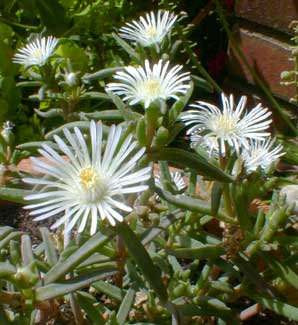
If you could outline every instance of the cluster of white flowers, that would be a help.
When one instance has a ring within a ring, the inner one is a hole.
[[[43,176],[25,178],[24,181],[35,186],[35,192],[24,199],[33,202],[25,207],[31,210],[30,214],[36,216],[34,220],[43,220],[64,212],[64,216],[57,219],[52,228],[65,224],[65,233],[71,231],[78,223],[78,232],[82,232],[89,224],[91,236],[96,232],[99,219],[106,219],[113,227],[117,221],[123,221],[123,213],[118,211],[130,212],[132,208],[123,202],[125,194],[141,192],[147,189],[146,181],[151,177],[151,167],[135,170],[137,162],[145,152],[145,148],[137,149],[137,142],[132,140],[134,135],[129,135],[123,140],[121,126],[111,126],[107,137],[104,141],[103,126],[100,122],[91,121],[89,129],[89,140],[85,140],[84,136],[78,128],[71,129],[63,128],[64,137],[54,136],[58,152],[46,143],[38,152],[46,159],[32,158],[34,170]],[[272,121],[268,109],[258,105],[248,112],[244,110],[247,99],[243,95],[235,108],[233,95],[227,97],[222,94],[223,110],[207,102],[198,101],[194,104],[190,105],[192,109],[181,114],[180,119],[190,128],[187,132],[190,136],[192,145],[206,147],[210,155],[225,156],[232,150],[243,159],[247,171],[254,171],[259,167],[266,169],[283,154],[281,145],[275,146],[268,130]],[[145,59],[143,66],[128,66],[113,76],[118,82],[109,83],[105,89],[119,96],[130,105],[142,104],[146,110],[154,102],[160,100],[165,101],[169,99],[179,100],[179,96],[185,95],[190,87],[190,73],[180,71],[184,68],[180,65],[170,66],[170,62],[161,60],[154,64]],[[144,47],[161,44],[165,38],[169,37],[177,16],[167,11],[159,10],[156,15],[152,12],[120,29],[120,36]],[[59,40],[51,36],[37,39],[19,50],[15,55],[13,61],[26,67],[45,65],[53,54]],[[172,173],[171,178],[179,191],[186,187],[180,173]],[[68,73],[64,79],[70,86],[75,84],[75,73]],[[156,181],[157,186],[162,187],[160,180],[157,176]]]
[[[193,146],[201,145],[209,151],[210,156],[214,154],[224,156],[226,156],[228,150],[233,149],[237,155],[242,157],[246,169],[250,172],[254,171],[259,167],[265,170],[283,154],[281,145],[274,147],[274,140],[271,139],[268,130],[272,121],[270,111],[259,104],[248,112],[245,108],[247,100],[246,96],[242,96],[235,108],[233,94],[228,97],[222,94],[222,100],[223,106],[222,110],[216,106],[207,102],[197,101],[196,104],[190,105],[193,109],[182,113],[180,117],[185,124],[191,126],[187,132],[190,136],[191,141]]]

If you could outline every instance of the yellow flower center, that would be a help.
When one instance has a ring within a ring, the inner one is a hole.
[[[146,31],[146,33],[147,37],[152,38],[156,36],[157,35],[157,31],[156,28],[152,27],[149,27]]]
[[[97,172],[92,168],[91,167],[87,167],[83,169],[82,170],[79,175],[81,185],[86,189],[91,190],[89,189],[94,189],[98,184],[99,180],[99,176]]]
[[[156,80],[147,80],[149,81],[145,81],[143,85],[144,95],[148,97],[155,98],[155,97],[159,97],[160,91],[160,82]]]
[[[38,60],[42,60],[43,56],[43,54],[41,50],[41,49],[38,48],[36,49],[31,52],[31,56],[36,59]]]
[[[225,115],[220,115],[216,119],[212,121],[212,129],[222,135],[226,135],[232,132],[236,131],[237,127],[237,121],[229,116]]]

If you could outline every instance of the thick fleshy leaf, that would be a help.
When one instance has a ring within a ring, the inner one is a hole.
[[[97,120],[116,121],[123,121],[123,117],[121,113],[117,110],[107,110],[105,111],[101,111],[89,113],[82,112],[80,113],[81,119],[93,119]]]
[[[21,81],[23,82],[19,82],[15,85],[18,87],[39,87],[43,84],[42,83],[41,81]]]
[[[173,255],[179,258],[198,259],[201,259],[214,258],[224,254],[224,250],[223,247],[212,245],[203,245],[203,243],[201,247],[188,248],[184,248],[168,249],[168,253]]]
[[[8,276],[15,274],[16,270],[14,266],[7,262],[0,262],[0,279],[2,279]]]
[[[49,271],[44,277],[44,284],[48,284],[57,280],[64,277],[68,273],[94,253],[99,247],[106,244],[110,238],[100,233],[97,233],[93,236],[86,242],[77,250],[70,255],[66,260],[60,259]]]
[[[267,263],[270,268],[274,271],[277,276],[281,278],[291,286],[295,288],[296,289],[298,289],[298,273],[294,272],[293,268],[287,265],[286,266],[286,261],[284,260],[281,262],[276,259],[276,257],[271,256],[268,254],[262,253],[261,256]]]
[[[119,37],[119,36],[114,33],[112,33],[112,35],[115,40],[127,53],[130,57],[134,59],[138,62],[140,62],[140,57],[136,51],[125,41]]]
[[[51,131],[45,135],[45,139],[47,140],[51,140],[52,139],[54,135],[59,135],[63,134],[63,130],[64,128],[68,128],[73,129],[74,127],[78,127],[81,131],[86,131],[87,133],[90,129],[90,122],[88,121],[75,121],[77,122],[72,122],[65,124],[64,125],[60,127],[55,129],[56,130]],[[104,125],[103,126],[103,132],[106,133],[108,132],[109,129],[110,128]]]
[[[51,118],[59,116],[63,116],[64,112],[63,109],[57,108],[52,108],[46,111],[42,111],[38,109],[36,109],[34,110],[37,115],[44,118]]]
[[[185,195],[172,195],[170,192],[162,190],[161,189],[156,187],[155,190],[158,195],[162,198],[166,200],[177,207],[189,210],[190,211],[198,212],[202,214],[211,215],[212,215],[211,207],[209,203],[205,201],[198,199],[193,198]],[[217,215],[213,217],[215,217],[220,220],[230,223],[235,224],[235,220],[227,215],[227,214],[220,209],[219,208]]]
[[[275,296],[274,291],[262,276],[250,262],[245,260],[244,258],[238,258],[235,262],[235,263],[240,270],[245,276],[254,286],[257,289],[255,290],[259,292],[262,294],[273,297]]]
[[[119,110],[125,120],[128,121],[134,120],[138,118],[130,108],[131,107],[126,106],[120,98],[111,91],[107,91],[107,93],[110,98],[113,102],[114,104]]]
[[[273,311],[278,314],[288,318],[289,319],[296,321],[298,321],[298,308],[296,307],[276,299],[267,298],[258,296],[253,296],[252,298],[258,302],[263,306]]]
[[[207,159],[200,155],[186,151],[182,149],[176,148],[164,148],[161,150],[156,152],[152,152],[148,153],[148,158],[152,161],[168,161],[174,163],[183,167],[188,167],[194,169],[199,174],[206,177],[223,182],[233,182],[233,177],[227,174],[220,169],[214,165],[209,163]]]
[[[93,272],[88,272],[87,274],[81,275],[73,279],[58,283],[52,283],[36,289],[36,301],[39,302],[50,299],[65,295],[72,292],[76,291],[89,286],[94,282],[111,276],[116,273],[117,269],[112,267]]]
[[[217,215],[220,205],[221,198],[223,190],[223,186],[222,184],[218,182],[214,182],[212,189],[211,198],[211,215],[215,216],[216,215]]]
[[[119,308],[119,310],[117,314],[117,319],[119,323],[120,324],[124,324],[130,310],[132,304],[134,300],[135,292],[136,291],[130,288],[127,292]]]
[[[7,236],[14,230],[14,228],[7,226],[4,226],[0,227],[0,240],[4,239]]]
[[[52,266],[56,264],[58,260],[57,252],[52,239],[49,230],[45,227],[41,227],[40,230],[42,237],[44,245],[45,252],[47,261],[50,266]]]
[[[88,319],[90,319],[93,324],[103,325],[106,323],[105,322],[101,313],[98,309],[98,306],[97,301],[92,295],[88,293],[83,291],[79,291],[78,293],[77,291],[77,300],[81,308],[86,312]]]
[[[179,219],[183,218],[186,214],[183,212],[179,212],[179,210],[175,210],[170,214],[163,216],[160,221],[159,225],[156,226],[146,230],[147,231],[143,232],[141,236],[142,244],[145,245],[149,244],[151,241],[168,228],[168,227]]]
[[[10,241],[19,237],[23,234],[23,232],[17,231],[16,232],[12,232],[9,234],[4,238],[0,241],[0,250],[4,248],[8,245]]]
[[[161,279],[161,275],[160,271],[154,264],[151,258],[148,253],[135,234],[126,223],[123,222],[117,225],[117,229],[118,233],[122,238],[129,253],[135,261],[139,267],[142,273],[153,289],[161,301],[161,302],[165,303],[167,300],[167,292],[165,288]]]
[[[17,203],[21,203],[24,204],[25,202],[24,197],[30,193],[31,193],[30,191],[14,188],[1,187],[0,190],[0,198],[1,200],[5,200]]]
[[[123,299],[125,294],[124,290],[121,289],[107,282],[103,281],[98,281],[94,283],[93,282],[92,287],[98,291],[103,293],[119,302],[121,302]]]
[[[112,99],[107,95],[107,94],[99,92],[94,91],[92,92],[86,92],[82,95],[79,97],[82,99],[95,99],[99,100],[100,99],[106,100],[108,101]]]
[[[173,104],[169,111],[169,118],[170,124],[174,123],[178,117],[179,115],[187,104],[192,94],[193,90],[193,84],[191,81],[190,85],[191,87],[187,90],[186,94]]]
[[[23,265],[28,265],[34,262],[34,255],[32,249],[32,244],[30,236],[28,234],[24,234],[21,238],[21,252]]]
[[[123,67],[112,67],[114,68],[109,68],[100,70],[93,73],[91,73],[83,75],[82,79],[85,80],[89,81],[94,80],[101,80],[108,77],[112,76],[115,72],[122,70],[123,70]]]

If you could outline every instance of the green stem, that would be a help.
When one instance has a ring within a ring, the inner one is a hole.
[[[155,104],[151,104],[149,108],[147,109],[145,114],[146,122],[146,145],[147,149],[150,149],[157,125],[157,122],[159,114],[159,109]]]
[[[231,45],[237,53],[251,74],[257,84],[262,90],[266,96],[278,113],[282,119],[294,133],[296,135],[298,135],[298,132],[296,128],[290,120],[286,115],[276,100],[273,96],[268,88],[265,84],[261,79],[244,54],[234,38],[223,13],[219,0],[216,0],[216,5],[218,14],[224,29],[229,39]]]
[[[39,26],[34,26],[22,24],[14,22],[11,21],[5,18],[1,17],[0,16],[0,21],[1,21],[7,24],[18,27],[25,28],[23,29],[38,30],[39,28]]]
[[[223,186],[223,190],[224,206],[227,214],[231,217],[233,217],[234,216],[232,203],[228,184],[224,183]],[[220,168],[224,171],[225,171],[227,162],[226,157],[225,157],[220,154],[219,155],[219,160]],[[220,151],[221,153],[221,150]]]

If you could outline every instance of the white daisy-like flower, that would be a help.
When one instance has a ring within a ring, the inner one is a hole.
[[[139,21],[132,21],[132,23],[126,23],[125,27],[120,28],[120,37],[124,38],[129,40],[140,44],[145,47],[155,44],[160,44],[167,35],[169,35],[172,28],[177,19],[176,15],[167,11],[159,10],[156,15],[152,12],[146,14],[145,17],[140,16]]]
[[[46,37],[38,38],[34,41],[21,48],[17,52],[14,57],[13,62],[24,65],[27,67],[35,65],[43,66],[52,55],[58,43],[59,39],[52,36]]]
[[[280,144],[274,147],[275,143],[275,139],[270,138],[265,141],[255,140],[251,140],[249,144],[249,149],[244,149],[241,155],[244,163],[244,165],[247,171],[250,172],[256,171],[258,167],[266,171],[267,168],[280,157],[286,153],[283,152],[283,148]]]
[[[179,99],[178,95],[184,95],[190,87],[189,83],[190,79],[189,73],[187,72],[179,74],[179,72],[184,66],[179,65],[169,68],[170,61],[164,62],[161,60],[151,68],[148,60],[145,60],[145,67],[140,66],[136,67],[130,66],[126,67],[124,71],[119,71],[114,75],[114,79],[119,80],[119,83],[111,83],[107,85],[107,90],[113,92],[119,96],[124,96],[123,101],[128,101],[131,106],[141,102],[143,103],[145,108],[149,107],[151,103],[158,99],[166,100],[170,98]]]
[[[178,191],[181,191],[186,188],[186,185],[183,178],[179,172],[170,172],[172,182],[174,183]],[[160,179],[160,175],[158,173],[155,177],[155,183],[159,188],[163,188],[163,187],[162,183]]]
[[[271,112],[266,108],[264,108],[259,104],[248,112],[244,112],[245,107],[247,100],[247,96],[242,96],[236,107],[234,107],[234,99],[232,94],[228,98],[222,93],[222,99],[223,107],[222,111],[216,106],[206,102],[198,101],[194,104],[189,106],[196,108],[196,110],[190,110],[181,114],[180,118],[187,125],[195,124],[186,132],[189,134],[196,132],[202,136],[202,141],[213,144],[212,150],[216,149],[221,155],[225,156],[226,152],[226,144],[235,149],[236,153],[239,154],[242,147],[247,148],[249,147],[248,139],[259,140],[263,140],[270,135],[270,132],[263,132],[268,129],[272,121],[270,118]],[[214,147],[217,142],[216,148]]]
[[[92,121],[90,125],[90,141],[86,142],[82,133],[76,126],[72,133],[68,128],[63,129],[66,141],[55,134],[54,139],[63,156],[45,143],[38,152],[46,159],[32,158],[34,170],[44,175],[44,177],[30,177],[23,179],[27,183],[40,186],[41,190],[24,198],[34,202],[24,208],[32,210],[30,214],[36,216],[37,221],[56,216],[60,213],[65,211],[65,215],[57,220],[51,227],[55,229],[67,221],[68,224],[64,231],[69,232],[79,222],[78,232],[82,232],[85,228],[89,218],[91,218],[91,235],[96,232],[98,219],[107,219],[113,227],[117,221],[123,221],[123,217],[119,210],[129,213],[133,209],[123,202],[124,195],[130,193],[136,193],[146,190],[148,186],[142,183],[150,178],[152,168],[148,167],[134,171],[137,161],[144,155],[145,148],[135,151],[138,142],[132,140],[132,134],[121,140],[122,130],[121,126],[112,125],[105,143],[103,139],[103,124]]]
[[[190,134],[190,138],[191,146],[194,150],[195,149],[198,147],[200,147],[204,149],[209,155],[211,158],[211,156],[218,157],[218,142],[216,137],[209,137],[205,139],[198,131],[195,131]]]

